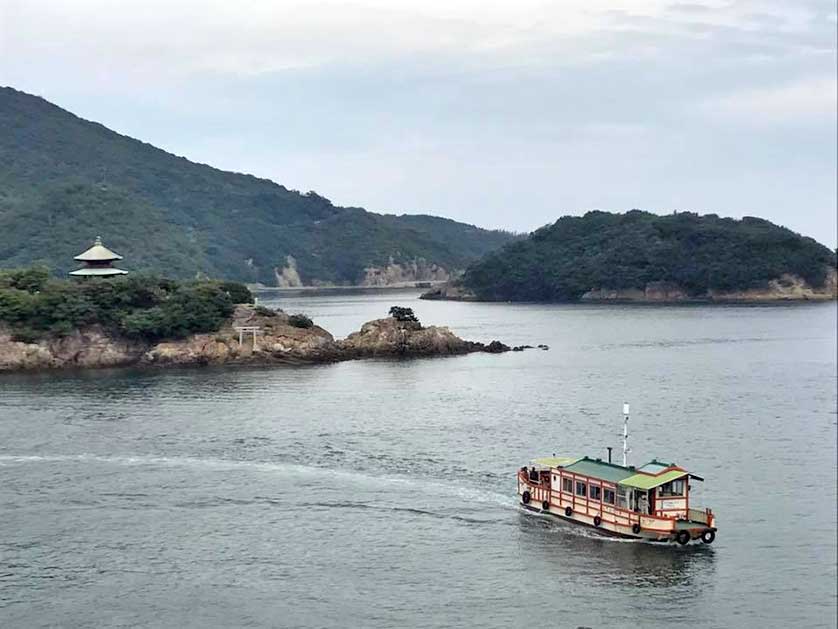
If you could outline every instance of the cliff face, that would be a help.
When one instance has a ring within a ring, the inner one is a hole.
[[[391,259],[389,264],[383,267],[366,267],[365,276],[361,284],[369,287],[389,286],[420,281],[448,281],[449,273],[445,268],[433,263],[429,263],[423,259],[414,260],[408,263],[397,264]]]
[[[112,337],[99,326],[78,330],[67,336],[46,339],[33,343],[15,341],[8,330],[0,328],[0,371],[61,368],[95,368],[137,365],[288,364],[320,363],[371,357],[397,357],[453,355],[475,352],[498,352],[510,349],[497,341],[489,345],[462,340],[444,327],[425,327],[413,322],[400,322],[390,318],[368,322],[346,339],[336,341],[329,332],[318,326],[300,328],[290,325],[288,315],[282,312],[272,314],[241,304],[228,324],[215,333],[193,335],[184,339],[151,343]],[[255,340],[253,330],[241,331],[241,344],[239,327],[256,328]]]
[[[286,258],[287,265],[281,269],[279,268],[275,268],[276,285],[283,288],[292,287],[299,287],[303,285],[297,267],[295,258],[289,255]]]
[[[802,278],[786,273],[779,278],[769,281],[764,288],[756,288],[734,291],[725,291],[710,289],[705,295],[692,296],[675,283],[669,282],[650,282],[642,289],[625,289],[621,290],[593,289],[582,295],[581,301],[590,302],[605,302],[612,301],[658,303],[666,303],[692,301],[727,302],[817,301],[832,300],[838,298],[838,276],[832,268],[828,274],[824,286],[815,288],[807,284]]]
[[[742,291],[725,292],[709,290],[709,298],[716,301],[784,301],[807,300],[833,300],[838,298],[838,274],[835,269],[830,269],[823,287],[815,288],[811,287],[801,278],[793,275],[785,274],[777,279],[770,281],[766,289],[750,289]]]
[[[94,326],[81,330],[76,330],[64,337],[46,339],[35,343],[15,342],[8,329],[0,328],[0,371],[70,367],[110,367],[128,365],[138,361],[148,346],[144,343],[112,338],[99,326]]]

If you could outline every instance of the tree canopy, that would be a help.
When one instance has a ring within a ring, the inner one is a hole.
[[[355,284],[365,277],[365,268],[422,261],[455,271],[514,238],[510,233],[488,230],[433,216],[397,216],[373,214],[362,209],[338,207],[316,192],[301,193],[264,179],[197,164],[78,117],[42,99],[8,88],[0,88],[0,266],[19,267],[42,261],[61,275],[73,268],[73,257],[85,249],[96,235],[102,235],[110,248],[125,256],[124,268],[131,271],[151,271],[178,278],[215,277],[276,285],[276,270],[287,266],[289,256],[296,260],[296,269],[304,283]]]
[[[0,323],[5,323],[19,340],[31,341],[46,335],[62,336],[82,327],[97,324],[118,335],[147,340],[184,337],[190,334],[217,331],[233,312],[235,304],[253,302],[252,296],[246,286],[232,282],[200,281],[180,282],[163,278],[138,274],[111,278],[93,278],[85,280],[61,280],[52,278],[43,266],[23,269],[0,270]]]
[[[732,290],[764,287],[767,282],[787,273],[801,277],[814,287],[823,286],[828,269],[836,264],[835,253],[814,240],[760,218],[746,217],[740,220],[685,212],[664,216],[633,210],[623,214],[594,211],[581,216],[566,216],[534,232],[525,240],[511,243],[471,265],[464,274],[463,284],[481,299],[523,301],[575,301],[591,289],[643,289],[648,282],[672,281],[694,296],[704,296],[709,289]]]

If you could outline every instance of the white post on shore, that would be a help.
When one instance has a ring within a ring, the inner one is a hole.
[[[630,450],[628,447],[628,430],[629,414],[630,408],[628,403],[624,403],[623,406],[624,423],[623,442],[623,466],[626,467],[627,465],[627,455]]]

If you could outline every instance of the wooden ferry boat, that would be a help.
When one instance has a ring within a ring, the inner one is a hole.
[[[530,467],[522,467],[518,473],[517,486],[522,505],[529,510],[552,515],[577,524],[586,525],[606,535],[665,542],[676,542],[682,545],[698,539],[707,544],[713,543],[716,535],[715,517],[712,510],[690,504],[690,481],[704,481],[700,477],[675,464],[653,460],[640,467],[627,465],[628,405],[624,405],[625,424],[622,465],[610,462],[612,449],[608,447],[608,461],[586,457],[550,457],[535,459]]]

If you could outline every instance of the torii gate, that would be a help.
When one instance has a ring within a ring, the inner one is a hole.
[[[257,333],[261,332],[261,328],[257,326],[234,326],[234,329],[239,332],[239,347],[243,346],[243,338],[245,333],[252,333],[253,347],[254,352],[257,348],[256,339]]]

